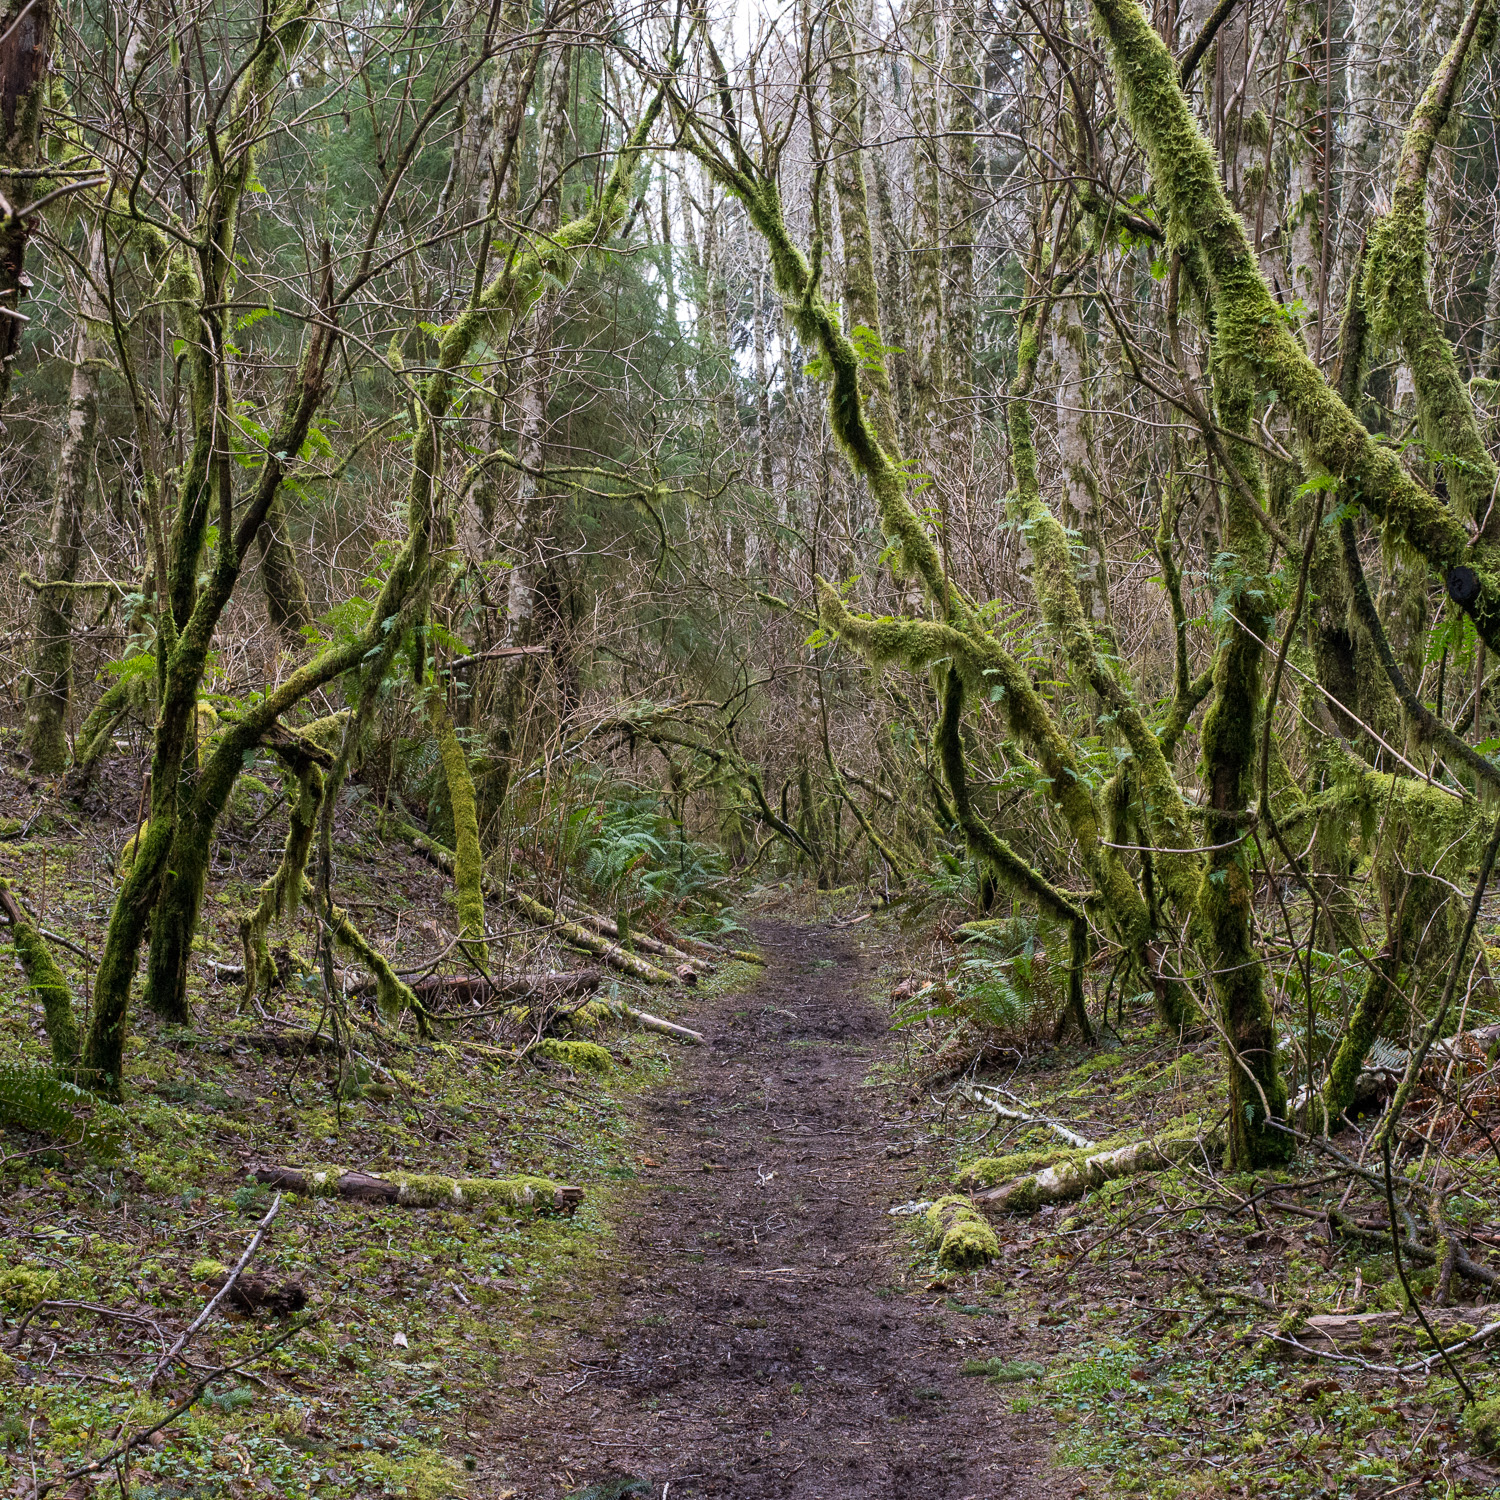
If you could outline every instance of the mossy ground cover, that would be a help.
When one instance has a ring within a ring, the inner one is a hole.
[[[1447,1370],[1402,1377],[1275,1347],[1265,1337],[1283,1322],[1329,1313],[1400,1312],[1343,1344],[1345,1352],[1374,1365],[1407,1365],[1432,1351],[1406,1306],[1388,1248],[1330,1237],[1318,1215],[1345,1199],[1347,1179],[1329,1159],[1306,1147],[1282,1170],[1228,1177],[1216,1158],[1112,1182],[1080,1200],[995,1219],[999,1255],[989,1266],[954,1275],[937,1264],[922,1214],[910,1217],[907,1285],[929,1296],[960,1342],[1003,1349],[987,1359],[956,1352],[1003,1413],[1048,1413],[1055,1423],[1054,1463],[1082,1482],[1078,1493],[1367,1500],[1379,1495],[1492,1495],[1500,1484],[1492,1422],[1483,1405],[1496,1391],[1500,1349],[1465,1354],[1460,1367],[1482,1405],[1467,1411]],[[1169,1035],[1143,1005],[1115,1014],[1101,1049],[1031,1044],[977,1070],[1031,1108],[1106,1146],[1199,1120],[1209,1127],[1223,1109],[1222,1057],[1212,1033]],[[924,1083],[923,1045],[941,1049],[943,1040],[910,1035],[904,1064],[881,1069],[871,1082],[907,1091],[926,1198],[983,1186],[1073,1154],[1052,1129],[997,1118]],[[1445,1205],[1449,1222],[1488,1232],[1500,1194],[1500,1168],[1481,1132],[1472,1129],[1451,1143],[1466,1164]],[[1438,1326],[1461,1334],[1496,1318],[1500,1306],[1476,1284],[1454,1278],[1454,1308],[1434,1307],[1436,1270],[1409,1265],[1413,1285]],[[897,995],[949,953],[927,930],[905,934],[905,960],[888,960],[882,988]],[[1493,1132],[1500,1106],[1492,1083],[1471,1095],[1470,1106]],[[1375,1211],[1373,1188],[1363,1184],[1344,1205],[1356,1217]],[[1469,1240],[1467,1253],[1484,1262],[1491,1238]],[[1398,1195],[1420,1155],[1397,1165]]]
[[[112,1156],[9,1130],[0,1135],[0,1383],[0,1493],[82,1466],[165,1414],[194,1383],[180,1367],[147,1390],[156,1359],[211,1295],[202,1262],[234,1263],[272,1199],[246,1176],[250,1164],[343,1164],[376,1174],[431,1173],[461,1178],[535,1176],[582,1185],[588,1196],[574,1217],[543,1216],[482,1202],[453,1211],[286,1196],[251,1270],[273,1286],[301,1285],[316,1321],[280,1348],[213,1384],[201,1401],[87,1493],[138,1496],[454,1496],[504,1467],[478,1405],[532,1368],[554,1341],[589,1319],[599,1267],[611,1251],[614,1196],[638,1174],[629,1096],[671,1074],[673,1043],[606,1023],[588,1033],[614,1060],[607,1071],[571,1067],[565,1047],[515,1066],[500,1056],[515,1040],[481,1022],[418,1039],[408,1017],[395,1047],[356,1025],[353,1064],[340,1075],[328,1058],[265,1050],[255,1039],[280,1026],[317,1027],[322,1009],[315,987],[292,980],[256,1015],[222,967],[240,961],[237,925],[275,857],[274,836],[253,841],[233,823],[218,845],[194,974],[192,1027],[161,1027],[138,1000],[133,1010],[122,1135]],[[86,838],[48,788],[0,772],[0,807],[28,837],[0,840],[0,876],[11,877],[42,925],[96,955],[116,882],[113,842],[132,814],[90,821]],[[446,948],[452,924],[447,878],[380,840],[372,816],[340,828],[340,896],[399,967],[413,969]],[[46,1062],[42,1016],[6,946],[0,957],[0,1065]],[[266,1315],[219,1314],[186,1351],[201,1369],[234,1362],[267,1344],[288,1325]],[[529,969],[585,964],[518,927],[506,962]],[[300,922],[271,935],[309,973],[313,931]],[[81,1008],[90,976],[89,958],[52,944]],[[41,1298],[108,1309],[44,1309],[16,1339],[18,1320]],[[628,998],[671,1012],[671,995]]]

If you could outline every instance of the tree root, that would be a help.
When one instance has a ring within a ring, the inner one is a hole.
[[[438,1175],[398,1173],[388,1178],[333,1167],[297,1168],[274,1165],[257,1165],[249,1168],[249,1180],[275,1189],[311,1197],[338,1197],[353,1201],[421,1208],[465,1208],[489,1204],[512,1209],[532,1209],[538,1212],[553,1211],[571,1215],[585,1198],[584,1188],[529,1175],[500,1179],[468,1178],[457,1179]]]

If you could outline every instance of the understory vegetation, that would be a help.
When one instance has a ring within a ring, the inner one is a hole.
[[[0,1478],[18,1494],[502,1494],[503,1469],[466,1398],[525,1373],[582,1311],[642,1165],[631,1101],[669,1084],[699,1008],[761,972],[754,913],[860,923],[883,956],[891,1047],[869,1082],[924,1123],[902,1291],[1015,1336],[972,1364],[1001,1409],[1048,1414],[1058,1462],[1109,1493],[1365,1495],[1481,1493],[1497,1483],[1500,1232],[1500,152],[1496,0],[995,0],[829,0],[777,8],[566,0],[368,4],[0,0],[0,932],[0,1378]]]

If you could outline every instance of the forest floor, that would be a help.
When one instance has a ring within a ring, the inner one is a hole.
[[[191,1027],[165,1026],[139,1006],[129,1050],[123,1134],[111,1155],[0,1130],[0,1494],[159,1500],[291,1497],[517,1500],[885,1496],[895,1500],[1114,1495],[1363,1500],[1496,1494],[1500,1474],[1442,1365],[1414,1375],[1424,1336],[1405,1307],[1388,1247],[1331,1240],[1323,1214],[1341,1201],[1353,1216],[1378,1206],[1319,1155],[1303,1152],[1281,1172],[1230,1177],[1207,1156],[995,1224],[1000,1256],[983,1272],[938,1273],[919,1210],[979,1160],[1059,1147],[1047,1128],[984,1115],[923,1071],[923,1040],[891,1025],[896,995],[955,964],[951,912],[869,914],[859,892],[832,897],[781,887],[746,895],[739,919],[768,964],[724,963],[695,990],[605,983],[635,1004],[701,1028],[701,1049],[607,1021],[594,1034],[613,1061],[607,1075],[575,1074],[557,1062],[516,1065],[499,1017],[382,1044],[357,1014],[354,1073],[267,1041],[319,1021],[318,1000],[294,981],[255,1012],[236,996],[237,925],[278,853],[266,797],[225,826],[196,953]],[[200,1372],[248,1358],[125,1460],[87,1478],[55,1483],[173,1411],[196,1377],[181,1368],[147,1387],[157,1360],[205,1304],[205,1262],[234,1263],[273,1200],[246,1172],[255,1163],[477,1176],[539,1175],[586,1190],[572,1217],[286,1197],[251,1267],[271,1288],[298,1287],[315,1322],[290,1324],[268,1312],[214,1317],[187,1351]],[[989,1073],[1030,1106],[1105,1145],[1220,1116],[1225,1083],[1215,1036],[1166,1034],[1145,1005],[1125,1005],[1093,1048],[1029,1039],[989,1059]],[[141,765],[117,764],[83,814],[46,784],[0,769],[0,869],[39,917],[78,996],[85,996],[117,880],[113,863],[138,808]],[[339,826],[341,898],[400,967],[419,968],[448,948],[449,880],[389,838],[367,802]],[[1453,1137],[1465,1170],[1445,1209],[1474,1259],[1495,1266],[1496,1159],[1481,1131],[1500,1129],[1500,1094],[1486,1073]],[[45,1056],[40,1014],[6,948],[0,967],[0,1083]],[[1455,1280],[1453,1306],[1437,1308],[1431,1270],[1412,1279],[1448,1336],[1494,1320],[1480,1287]],[[580,960],[496,908],[520,968],[576,967]],[[1480,1349],[1461,1358],[1476,1395],[1494,1397],[1500,1355]],[[1341,1345],[1318,1344],[1304,1317],[1342,1317]],[[277,935],[305,965],[314,934],[307,922]],[[1336,1360],[1270,1346],[1279,1327]]]

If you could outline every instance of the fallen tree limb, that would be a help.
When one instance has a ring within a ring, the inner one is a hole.
[[[457,1004],[471,1003],[501,1006],[530,1002],[550,1003],[591,993],[599,988],[604,976],[596,968],[570,972],[519,975],[507,980],[493,980],[482,977],[456,976],[432,976],[413,983],[411,989],[429,1008],[434,1000],[442,1000]],[[432,1020],[465,1019],[496,1012],[432,1011]],[[351,987],[349,993],[356,996],[375,994],[375,981],[366,979]]]
[[[1067,1158],[1059,1163],[974,1195],[974,1203],[989,1214],[1028,1210],[1044,1204],[1073,1200],[1113,1179],[1168,1168],[1200,1152],[1221,1150],[1222,1140],[1217,1130],[1202,1134],[1162,1137],[1133,1143],[1114,1150]]]
[[[674,938],[675,944],[689,953],[712,959],[729,959],[765,967],[769,961],[763,956],[751,951],[725,947],[678,933]]]
[[[631,929],[630,942],[644,951],[669,960],[679,965],[678,974],[686,982],[695,983],[701,972],[695,964],[692,955],[650,934]],[[618,941],[620,936],[617,921],[584,908],[575,906],[571,914],[578,922],[599,935]]]
[[[282,1195],[278,1192],[266,1213],[259,1222],[251,1239],[236,1264],[223,1279],[222,1283],[199,1314],[161,1357],[147,1383],[148,1390],[153,1388],[165,1369],[185,1348],[192,1338],[231,1292],[261,1244],[266,1233],[281,1207]]]
[[[639,1010],[616,1000],[609,1007],[642,1028],[698,1045],[706,1045],[706,1038],[702,1033]]]
[[[631,976],[654,984],[672,984],[681,978],[625,950],[617,944],[590,931],[578,923],[567,920],[538,900],[512,887],[508,898],[517,911],[536,924],[550,929],[569,944],[595,954],[614,967]]]
[[[1017,1097],[994,1085],[977,1085],[961,1080],[957,1091],[978,1107],[988,1109],[1002,1117],[1025,1123],[1041,1125],[1051,1129],[1075,1149],[1088,1152],[1096,1149],[1096,1143],[1053,1119],[1027,1110],[1009,1107],[986,1095],[991,1092],[1004,1093],[1013,1100]]]
[[[273,1165],[259,1165],[249,1168],[250,1180],[283,1191],[311,1197],[339,1197],[354,1201],[414,1207],[467,1207],[489,1203],[516,1209],[551,1210],[571,1214],[584,1199],[584,1188],[533,1176],[498,1179],[470,1178],[457,1179],[438,1175],[398,1173],[387,1178],[333,1167],[297,1168]]]
[[[484,882],[485,891],[509,902],[520,914],[536,924],[551,929],[569,944],[595,954],[616,969],[649,983],[666,984],[676,983],[679,977],[628,952],[576,922],[568,921],[543,903],[512,885],[503,886],[486,875]],[[397,825],[417,851],[445,873],[452,873],[454,853],[408,824]]]

